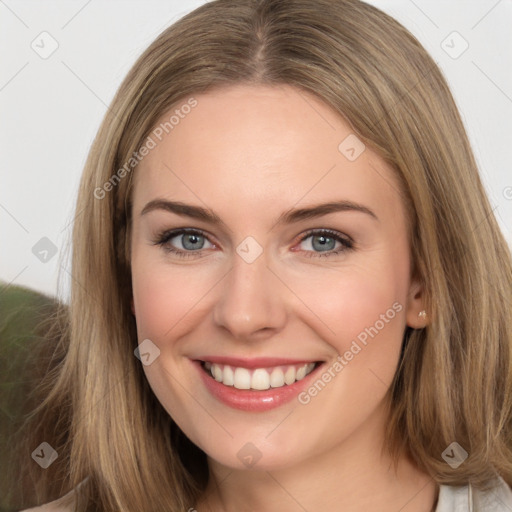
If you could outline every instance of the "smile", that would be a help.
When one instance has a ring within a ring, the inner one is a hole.
[[[210,373],[215,380],[227,386],[232,386],[237,389],[244,390],[252,389],[255,390],[267,390],[270,388],[279,388],[303,379],[307,375],[312,372],[316,365],[314,362],[298,365],[289,365],[250,369],[242,367],[236,367],[214,363],[207,361],[202,364],[205,371]]]
[[[268,358],[245,359],[229,357],[205,356],[204,358],[191,360],[197,370],[206,390],[210,396],[231,408],[252,412],[262,412],[273,409],[293,400],[304,388],[308,386],[319,372],[325,361],[299,360]]]

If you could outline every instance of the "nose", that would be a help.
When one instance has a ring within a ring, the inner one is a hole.
[[[220,298],[215,304],[213,317],[216,325],[228,331],[234,339],[248,341],[270,337],[281,331],[286,323],[287,315],[286,289],[283,284],[269,268],[265,252],[261,256],[251,263],[247,263],[241,258],[235,255],[233,267],[223,281],[219,292]]]

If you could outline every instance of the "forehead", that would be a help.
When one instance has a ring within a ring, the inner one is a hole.
[[[134,208],[140,212],[146,202],[157,197],[205,204],[216,211],[239,215],[273,210],[277,213],[285,207],[331,200],[347,199],[381,205],[381,209],[396,207],[398,184],[393,171],[368,147],[356,158],[362,147],[346,120],[313,95],[289,86],[275,87],[238,85],[194,96],[194,108],[183,108],[191,102],[185,98],[162,116],[151,135],[157,144],[142,161],[135,173]]]

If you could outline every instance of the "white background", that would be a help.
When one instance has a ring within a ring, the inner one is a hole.
[[[188,0],[116,1],[108,0],[50,1],[0,0],[0,242],[0,279],[7,283],[23,285],[66,300],[69,286],[69,264],[65,248],[69,244],[70,230],[79,178],[90,146],[106,109],[123,78],[136,59],[161,31],[183,15],[205,2]],[[512,0],[435,1],[419,0],[374,0],[370,2],[398,19],[420,40],[442,69],[451,87],[464,119],[494,211],[508,242],[512,244]],[[45,30],[58,42],[58,49],[44,60],[30,47]],[[32,253],[32,247],[43,237],[49,238],[57,247],[58,253],[45,264]],[[465,43],[457,36],[446,37],[457,31],[470,47],[455,60],[441,46],[448,44],[456,51]]]

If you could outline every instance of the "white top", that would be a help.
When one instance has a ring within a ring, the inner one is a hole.
[[[438,504],[435,512],[512,512],[512,491],[502,478],[498,477],[496,481],[496,487],[486,492],[479,491],[471,486],[447,486],[441,485],[439,495]]]

